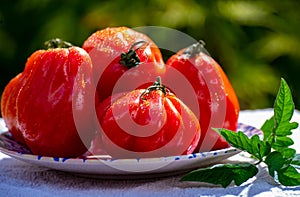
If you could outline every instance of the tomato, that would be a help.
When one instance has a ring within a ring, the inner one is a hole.
[[[97,109],[98,119],[102,127],[102,144],[105,151],[114,158],[130,158],[153,157],[187,154],[192,153],[196,147],[200,138],[201,131],[199,123],[196,117],[190,109],[177,97],[166,89],[158,80],[153,85],[146,89],[139,89],[117,95],[112,98],[108,98],[109,102],[104,101]],[[110,103],[108,107],[106,105]]]
[[[82,47],[84,49],[88,52],[93,62],[95,79],[99,96],[101,102],[114,93],[126,91],[129,91],[136,88],[145,86],[147,87],[154,77],[161,76],[165,71],[164,63],[159,49],[148,36],[142,33],[138,32],[126,27],[114,27],[97,31],[87,38]],[[125,76],[125,72],[127,76],[122,83],[120,78]]]
[[[19,91],[19,90],[23,85],[25,78],[21,76],[23,74],[19,74],[15,77],[8,83],[3,92],[1,100],[1,110],[2,116],[4,119],[7,127],[14,139],[15,139],[19,142],[24,145],[26,145],[25,140],[20,130],[17,128],[16,105],[15,106],[17,95]]]
[[[29,147],[33,154],[45,156],[60,157],[76,157],[81,155],[86,152],[90,142],[94,136],[95,131],[94,124],[94,120],[89,117],[92,110],[94,95],[90,93],[93,89],[92,80],[92,62],[87,52],[81,48],[77,47],[69,47],[67,48],[56,48],[45,50],[39,50],[33,53],[27,60],[24,71],[9,82],[4,91],[1,103],[2,111],[2,115],[13,137],[17,140],[25,144]],[[74,117],[76,116],[81,121],[76,123]],[[57,40],[53,40],[52,45],[58,44]],[[84,132],[78,130],[78,128],[85,128]]]
[[[229,147],[229,144],[216,132],[211,128],[226,128],[232,130],[236,130],[237,126],[239,111],[239,104],[235,92],[226,75],[218,63],[211,57],[205,53],[204,43],[200,42],[179,51],[178,53],[170,57],[167,62],[167,69],[164,80],[171,84],[169,88],[172,89],[172,86],[178,86],[182,93],[180,95],[176,93],[194,112],[198,117],[201,126],[202,134],[196,151],[207,151]],[[187,86],[181,85],[180,78],[181,77],[188,81],[192,91],[187,92]],[[191,102],[191,97],[195,97],[195,102]],[[173,80],[174,81],[173,85],[171,85]]]

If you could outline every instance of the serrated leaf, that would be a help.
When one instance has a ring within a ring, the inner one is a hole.
[[[283,122],[277,126],[276,129],[276,136],[285,136],[290,135],[292,134],[291,130],[296,129],[298,127],[298,123],[294,122],[290,123],[291,122]]]
[[[254,135],[250,138],[242,132],[241,131],[235,132],[225,129],[220,129],[219,132],[225,139],[226,141],[234,147],[238,148],[242,150],[246,151],[256,157],[257,159],[262,160],[263,157],[267,155],[271,151],[271,147],[268,142],[262,141],[260,140],[258,135]]]
[[[289,166],[283,170],[277,172],[278,180],[282,185],[287,186],[296,186],[300,185],[300,175],[296,169],[292,166]]]
[[[272,132],[274,128],[274,116],[271,117],[271,118],[265,121],[261,128],[261,130],[263,133],[264,137],[264,141],[266,141],[272,134]]]
[[[277,171],[281,169],[284,165],[286,161],[285,160],[283,157],[283,156],[280,152],[276,151],[272,152],[266,157],[266,158],[264,162],[267,164],[269,170],[269,174],[273,177],[275,176],[275,171]]]
[[[241,150],[246,151],[253,156],[260,160],[256,165],[261,162],[264,162],[268,165],[269,173],[274,179],[274,180],[286,186],[293,186],[300,185],[300,175],[295,168],[300,168],[300,155],[293,149],[288,147],[294,143],[292,139],[288,136],[292,134],[292,130],[298,128],[298,123],[294,122],[290,122],[294,112],[294,105],[290,89],[283,78],[274,104],[274,115],[264,123],[261,129],[263,131],[264,137],[261,141],[258,135],[254,135],[250,138],[242,132],[236,132],[225,129],[215,129],[219,134],[223,136],[230,145]],[[233,164],[217,165],[210,168],[207,168],[194,171],[182,178],[182,181],[195,181],[206,182],[216,184],[220,184],[224,187],[228,186],[233,180],[237,186],[241,184],[253,176],[257,174],[258,170],[254,165],[247,163],[240,164]]]
[[[242,150],[246,150],[251,149],[251,143],[249,137],[242,132],[241,131],[235,132],[225,129],[219,129],[218,132],[224,137],[226,141],[234,147],[238,148]]]
[[[253,135],[250,140],[251,144],[252,151],[251,155],[252,153],[257,159],[262,160],[263,157],[269,154],[271,150],[271,146],[267,142],[261,141],[258,135]]]
[[[296,154],[293,159],[292,158],[291,165],[292,165],[296,168],[300,168],[300,154]]]
[[[294,104],[291,93],[290,89],[284,79],[281,79],[281,82],[279,90],[275,100],[274,107],[274,116],[263,125],[264,132],[268,136],[264,136],[264,140],[269,142],[272,148],[279,151],[283,152],[285,156],[289,154],[293,151],[285,152],[281,151],[281,149],[287,148],[295,143],[293,141],[291,138],[287,137],[292,134],[292,130],[298,128],[298,123],[294,122],[290,122],[294,112]],[[272,118],[274,121],[272,124]],[[271,130],[272,125],[273,129]]]
[[[294,144],[294,142],[290,137],[284,136],[280,137],[282,136],[276,136],[275,139],[274,145],[273,149],[275,147],[279,147],[276,149],[280,148],[289,147],[289,146]]]
[[[282,77],[279,90],[275,100],[274,106],[274,110],[275,126],[282,124],[280,123],[288,122],[291,120],[294,110],[294,104],[289,86],[288,85],[284,79]]]
[[[294,158],[295,154],[296,154],[296,150],[295,150],[291,148],[281,148],[277,149],[278,153],[279,151],[285,159],[290,159]]]
[[[217,165],[207,168],[200,169],[193,171],[186,175],[180,180],[183,181],[188,181],[205,182],[224,186],[222,187],[227,187],[233,180],[235,184],[239,186],[250,178],[254,176],[258,173],[258,169],[253,165],[249,163],[241,163],[239,164],[221,164]]]

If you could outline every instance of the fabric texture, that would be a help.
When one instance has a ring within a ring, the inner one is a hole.
[[[170,176],[171,177],[132,180],[121,180],[99,179],[87,177],[81,177],[70,173],[52,170],[47,168],[31,165],[15,159],[0,153],[0,196],[131,196],[161,196],[159,197],[168,196],[262,196],[300,196],[300,187],[285,187],[275,183],[268,173],[266,166],[259,164],[259,172],[256,177],[252,178],[240,186],[231,185],[226,188],[203,183],[178,182],[182,175]],[[239,122],[260,128],[260,127],[266,119],[270,118],[273,113],[272,109],[263,109],[261,110],[250,110],[242,111],[240,115]],[[300,128],[293,131],[292,137],[295,142],[293,146],[300,154]],[[244,153],[232,157],[222,162],[232,162],[245,160]],[[298,122],[300,121],[300,112],[297,110],[292,119]]]

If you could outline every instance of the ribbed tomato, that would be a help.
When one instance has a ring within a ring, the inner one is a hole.
[[[94,74],[97,85],[100,101],[101,102],[114,93],[129,91],[138,87],[147,87],[154,77],[163,75],[165,68],[161,53],[159,49],[149,37],[142,33],[126,27],[114,27],[97,31],[87,38],[82,47],[88,52],[92,60],[94,68]]]
[[[11,80],[4,90],[1,102],[2,116],[9,130],[14,138],[20,142],[25,144],[29,147],[33,154],[45,156],[60,157],[76,157],[85,153],[95,133],[94,122],[90,115],[93,108],[94,99],[92,79],[92,62],[87,52],[79,47],[69,47],[67,48],[54,48],[46,50],[39,50],[33,53],[28,59],[23,72]],[[75,114],[80,121],[76,123],[74,117]],[[52,44],[56,45],[58,40],[53,40]],[[78,128],[85,128],[84,132],[78,130]]]
[[[205,53],[205,50],[203,42],[199,42],[179,51],[178,53],[169,58],[166,64],[167,68],[164,80],[170,84],[170,89],[172,89],[176,86],[181,94],[175,92],[194,112],[198,116],[202,132],[201,138],[198,146],[197,151],[207,151],[225,148],[230,145],[211,128],[226,128],[232,130],[236,130],[238,121],[239,109],[239,104],[234,90],[226,75],[220,66],[212,57]],[[188,91],[188,86],[182,84],[185,79],[191,87],[191,91]],[[195,97],[194,101],[191,97]]]
[[[103,102],[97,109],[98,119],[102,127],[102,137],[103,149],[114,158],[130,158],[153,157],[167,156],[174,155],[189,154],[193,152],[199,142],[201,131],[199,123],[196,117],[190,109],[177,97],[158,82],[146,89],[139,89],[127,93],[116,95],[112,98],[108,98],[108,102]]]

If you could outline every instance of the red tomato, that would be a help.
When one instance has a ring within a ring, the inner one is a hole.
[[[23,136],[21,132],[17,127],[17,119],[16,112],[17,114],[16,107],[16,101],[17,95],[21,87],[23,86],[25,79],[22,75],[23,74],[19,74],[11,80],[5,88],[2,95],[1,104],[1,110],[2,116],[4,119],[7,127],[10,132],[15,140],[16,140],[24,145],[26,144]]]
[[[239,104],[235,92],[230,83],[227,77],[217,62],[211,57],[204,52],[205,51],[203,43],[200,42],[181,50],[167,61],[167,68],[165,81],[170,89],[174,89],[176,85],[179,92],[175,92],[187,105],[198,116],[202,132],[201,138],[196,151],[207,151],[225,148],[230,145],[211,128],[226,128],[232,130],[236,130],[237,126],[239,111]],[[187,87],[182,85],[180,78],[181,77],[188,81],[192,91],[188,92]],[[192,96],[196,99],[194,101],[190,100]],[[197,101],[198,105],[194,105]]]
[[[98,119],[103,129],[102,138],[103,148],[114,158],[130,158],[153,157],[167,156],[174,155],[189,154],[193,152],[197,145],[200,137],[200,126],[196,117],[190,109],[179,99],[158,82],[146,89],[138,89],[125,94],[120,94],[112,98],[108,98],[109,102],[105,102],[97,108]],[[112,101],[108,107],[106,105]]]
[[[97,88],[99,95],[100,101],[102,101],[114,93],[132,90],[146,83],[146,88],[149,84],[146,82],[151,82],[153,78],[160,76],[165,72],[165,68],[159,48],[154,44],[152,40],[144,34],[138,32],[126,27],[116,27],[114,28],[108,28],[98,31],[93,34],[84,42],[83,47],[89,54],[93,62],[96,83],[98,84]],[[122,81],[120,81],[122,76],[126,78]],[[127,77],[124,76],[126,72]]]
[[[93,121],[90,117],[94,100],[94,95],[90,93],[93,89],[92,80],[92,62],[87,52],[79,47],[71,47],[67,48],[59,48],[44,50],[39,50],[33,53],[28,59],[23,72],[17,76],[6,86],[1,103],[2,111],[2,115],[10,131],[15,139],[27,145],[33,154],[45,156],[62,157],[76,157],[81,155],[86,152],[88,146],[94,135],[95,130]],[[74,117],[76,116],[81,121],[76,123]],[[84,128],[84,132],[77,129]]]

